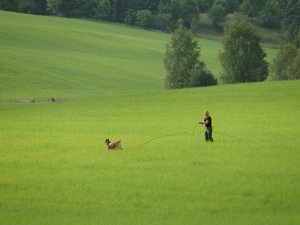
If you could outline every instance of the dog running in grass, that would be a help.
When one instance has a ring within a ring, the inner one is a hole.
[[[116,141],[112,142],[107,138],[104,143],[107,145],[108,150],[118,150],[118,149],[122,150],[121,141],[121,139]]]

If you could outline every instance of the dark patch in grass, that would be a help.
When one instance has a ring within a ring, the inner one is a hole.
[[[58,102],[71,101],[75,99],[69,98],[38,98],[36,99],[0,99],[0,103],[21,103],[25,104],[42,103],[53,103]]]

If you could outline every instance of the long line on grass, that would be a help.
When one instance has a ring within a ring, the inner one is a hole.
[[[145,145],[157,139],[169,137],[173,136],[184,135],[189,135],[194,136],[195,134],[195,132],[197,127],[197,125],[194,129],[193,133],[187,132],[188,131],[182,132],[171,134],[164,135],[152,138],[149,140],[140,145],[140,147]]]
[[[193,129],[195,130],[191,133],[186,131],[184,132],[175,133],[171,134],[163,135],[156,137],[154,137],[140,145],[140,147],[141,147],[155,140],[162,138],[170,137],[174,136],[183,135],[189,135],[193,137],[195,134],[195,133],[197,126]],[[216,131],[213,132],[224,136],[225,136],[238,139],[244,139],[244,138],[232,135],[227,134],[222,132]]]
[[[152,138],[149,140],[140,145],[140,147],[145,145],[157,139],[169,137],[173,136],[184,135],[191,135],[191,133],[187,132],[179,132],[181,133],[176,133],[172,134],[164,135]]]

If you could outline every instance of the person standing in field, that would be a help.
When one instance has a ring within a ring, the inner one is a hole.
[[[208,143],[208,141],[212,142],[214,141],[212,135],[212,118],[210,116],[208,111],[207,111],[204,113],[205,117],[203,122],[201,121],[198,123],[201,124],[205,125],[206,129],[205,134],[205,139]]]

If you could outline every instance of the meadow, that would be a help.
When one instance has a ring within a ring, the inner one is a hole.
[[[33,225],[73,224],[172,225],[180,224],[241,225],[266,224],[270,225],[299,224],[299,183],[300,81],[269,82],[174,90],[164,90],[163,54],[170,35],[117,25],[90,21],[37,16],[0,12],[0,201],[0,224]],[[219,42],[201,39],[203,57],[216,73],[221,70],[216,54],[222,48]],[[204,110],[210,110],[213,120],[215,143],[204,143],[204,128],[197,124],[202,119]],[[121,136],[123,141],[123,151],[107,151],[103,142],[106,137],[116,139]],[[16,99],[45,99],[54,97],[58,101],[54,102],[21,103]],[[266,51],[276,54],[274,48]]]
[[[74,19],[27,15],[4,12],[0,12],[0,26],[1,34],[0,51],[1,87],[0,99],[18,98],[45,97],[77,98],[130,93],[147,93],[164,89],[165,71],[163,61],[166,45],[170,41],[171,35],[160,32],[153,32],[122,25]],[[218,58],[223,46],[219,41],[204,39],[198,39],[201,50],[201,59],[206,63],[208,68],[218,77],[222,69]],[[272,61],[276,53],[277,49],[267,48],[268,60]]]

